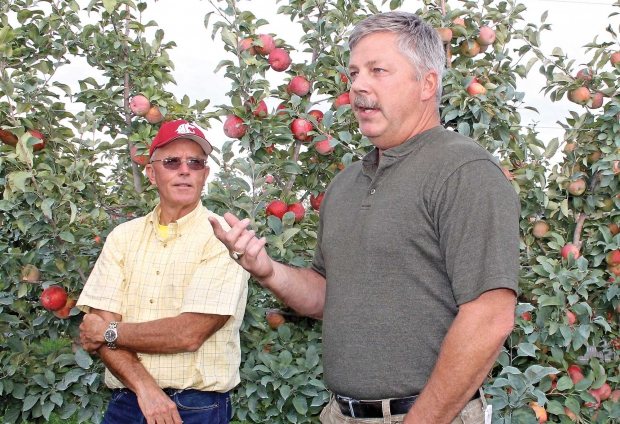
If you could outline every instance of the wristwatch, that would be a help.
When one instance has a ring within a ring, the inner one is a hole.
[[[116,342],[118,335],[117,326],[118,322],[111,322],[108,327],[104,333],[104,338],[107,343],[108,348],[112,349],[116,349]]]

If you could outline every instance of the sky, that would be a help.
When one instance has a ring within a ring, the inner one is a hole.
[[[159,0],[148,2],[148,6],[143,15],[143,23],[153,19],[165,33],[164,41],[173,41],[178,45],[168,53],[177,68],[172,72],[178,86],[170,85],[165,87],[180,99],[187,94],[192,101],[210,99],[210,107],[222,104],[230,104],[225,94],[229,90],[230,81],[224,78],[223,70],[214,75],[217,64],[223,59],[232,59],[231,54],[225,52],[219,34],[211,40],[212,24],[217,18],[213,14],[208,30],[204,25],[205,14],[215,9],[208,0]],[[578,64],[587,62],[583,46],[598,37],[598,41],[611,41],[611,36],[604,30],[610,23],[616,32],[620,32],[620,16],[607,18],[613,12],[620,12],[620,7],[612,7],[614,0],[520,0],[528,9],[523,15],[527,22],[540,23],[541,14],[548,10],[547,23],[551,24],[551,31],[544,31],[541,36],[541,44],[543,52],[550,53],[554,47],[559,47]],[[557,122],[564,121],[571,109],[583,114],[584,108],[564,100],[556,103],[544,98],[545,78],[538,73],[539,63],[530,71],[527,79],[518,81],[518,91],[525,91],[525,104],[539,109],[539,114],[522,109],[522,126],[537,123],[541,139],[546,143],[555,137],[563,138],[563,131]],[[299,25],[291,23],[289,18],[276,13],[278,7],[289,2],[282,0],[277,4],[275,0],[238,0],[239,9],[252,11],[257,17],[266,19],[270,24],[262,27],[261,32],[275,34],[294,46],[303,34]],[[76,89],[78,80],[92,75],[92,69],[84,62],[77,60],[71,66],[61,70],[56,77],[65,83],[68,76]],[[226,140],[220,122],[212,121],[212,128],[206,131],[206,136],[212,144],[219,147]],[[273,86],[281,83],[289,74],[269,71],[268,77]],[[423,3],[418,0],[406,0],[402,9],[415,12]],[[309,53],[291,52],[294,63],[309,60]],[[267,100],[268,107],[273,110],[280,100],[272,98]],[[447,0],[452,7],[458,7],[454,0]]]

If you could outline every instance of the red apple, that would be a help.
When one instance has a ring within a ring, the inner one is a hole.
[[[282,219],[283,215],[288,211],[287,205],[283,202],[280,200],[274,200],[268,204],[266,211],[266,215],[269,216],[273,215],[280,219]]]
[[[601,401],[605,401],[611,397],[612,391],[611,387],[608,383],[604,383],[600,388],[596,389],[594,389],[598,395]]]
[[[586,68],[587,69],[581,69],[576,75],[576,79],[581,79],[585,81],[591,81],[593,77],[592,75],[593,75],[591,70]]]
[[[51,311],[56,311],[62,309],[65,305],[67,301],[67,293],[62,287],[58,286],[51,286],[44,290],[41,296],[41,302],[44,308]]]
[[[620,390],[613,390],[611,393],[610,397],[612,401],[613,402],[617,402],[620,397]]]
[[[570,374],[570,377],[573,383],[573,384],[577,384],[577,383],[585,378],[583,374],[578,372],[577,372]]]
[[[568,192],[573,195],[575,196],[579,196],[583,195],[586,190],[587,186],[585,181],[583,178],[579,178],[575,181],[570,182],[567,188]]]
[[[42,141],[32,146],[34,152],[35,151],[39,151],[43,149],[45,145],[46,141],[45,137],[43,135],[40,131],[34,130],[28,130],[29,134],[34,137]]]
[[[288,206],[288,212],[293,212],[295,216],[295,222],[298,222],[302,220],[305,216],[305,209],[301,203],[297,202],[292,204]]]
[[[485,95],[486,91],[485,87],[481,84],[476,82],[472,82],[468,87],[467,90],[472,96],[477,95]]]
[[[312,136],[308,134],[313,129],[312,124],[308,121],[302,118],[296,118],[291,125],[291,130],[293,133],[295,139],[302,141],[308,141],[312,139]]]
[[[615,265],[609,266],[607,268],[608,273],[618,276],[620,275],[620,264]]]
[[[242,119],[235,115],[231,115],[227,117],[223,127],[224,132],[227,137],[240,139],[246,132],[246,127]]]
[[[309,93],[311,88],[311,84],[305,77],[301,76],[296,76],[292,78],[287,87],[287,93],[291,94],[295,94],[298,96],[302,97]]]
[[[313,209],[318,212],[319,210],[325,194],[325,192],[321,192],[318,196],[311,195],[310,198],[310,203]]]
[[[274,48],[269,55],[268,60],[273,70],[280,72],[285,71],[290,65],[292,61],[288,52],[281,48]]]
[[[93,237],[93,239],[95,243],[100,243],[101,241],[101,237],[97,235]]]
[[[476,56],[479,52],[480,54],[480,45],[474,40],[464,40],[461,44],[461,53],[465,56],[470,58]]]
[[[620,161],[613,161],[613,163],[612,168],[615,175],[616,175],[620,174]]]
[[[620,231],[620,227],[617,223],[613,222],[607,225],[607,226],[613,236],[617,235]]]
[[[620,64],[620,52],[617,52],[610,55],[610,61],[613,67],[619,64]]]
[[[153,105],[148,111],[145,115],[146,120],[151,124],[155,124],[161,122],[164,118],[164,117],[160,111],[159,107],[157,105]]]
[[[545,233],[546,234],[549,230],[549,226],[545,221],[539,220],[541,221],[536,221],[533,226],[532,233],[532,235],[536,238],[543,238]]]
[[[287,113],[286,111],[282,111],[283,109],[287,109],[287,106],[285,102],[281,102],[276,108],[276,113],[278,116],[283,115],[287,115]]]
[[[580,254],[579,250],[575,245],[571,244],[566,244],[561,250],[561,256],[566,259],[568,259],[569,255],[572,254],[574,258],[575,259],[579,258]]]
[[[313,116],[317,121],[317,123],[320,123],[322,120],[324,116],[323,112],[315,109],[308,112],[308,115]]]
[[[72,308],[76,305],[77,301],[71,297],[69,297],[66,302],[63,308],[53,312],[53,313],[57,318],[64,319],[68,318],[70,314]]]
[[[130,149],[130,156],[132,161],[141,166],[144,166],[149,163],[150,157],[148,154],[138,155],[136,154],[138,147],[138,146],[134,144]]]
[[[541,406],[539,406],[537,402],[530,402],[530,406],[534,411],[536,415],[536,418],[540,421],[538,422],[543,423],[547,422],[548,418],[547,412],[545,408]]]
[[[588,390],[588,392],[596,398],[596,403],[589,402],[585,403],[585,407],[590,408],[588,407],[598,408],[600,405],[601,400],[599,395],[597,391],[592,389]]]
[[[464,27],[466,26],[465,22],[463,18],[458,17],[454,19],[453,19],[452,23],[455,25],[460,25]]]
[[[569,375],[576,373],[582,374],[582,372],[581,368],[577,365],[572,365],[568,367],[567,371]]]
[[[135,95],[130,102],[130,108],[133,113],[138,116],[145,116],[149,110],[151,106],[150,102],[145,96],[141,95]]]
[[[342,93],[335,99],[334,103],[334,107],[337,109],[342,106],[348,104],[350,104],[350,100],[349,91],[347,91]]]
[[[245,104],[247,110],[251,110],[254,116],[260,118],[265,118],[268,114],[268,109],[266,104],[264,100],[260,100],[258,103],[258,107],[256,101],[252,95]]]
[[[571,325],[572,325],[576,322],[576,318],[575,314],[571,311],[570,310],[566,312],[566,316],[568,320],[568,324]]]
[[[269,55],[271,52],[275,47],[275,42],[272,36],[267,34],[261,34],[260,33],[259,38],[263,44],[263,46],[257,46],[259,45],[254,46],[255,51],[264,56]]]
[[[528,311],[523,313],[520,316],[526,321],[531,321],[532,317],[531,312]]]
[[[488,46],[494,43],[495,39],[496,39],[496,35],[494,30],[487,26],[484,26],[479,28],[479,35],[476,39],[477,43],[481,46]]]
[[[274,181],[274,177],[271,175],[267,175],[265,179],[265,182],[268,184],[272,184]]]
[[[564,411],[566,416],[570,419],[574,421],[576,421],[577,417],[577,415],[568,408],[566,407],[565,406]]]
[[[20,281],[25,282],[35,282],[39,281],[40,275],[40,273],[37,267],[31,264],[28,264],[21,268]]]
[[[590,98],[591,94],[589,88],[582,86],[577,88],[570,92],[568,97],[570,101],[582,105],[586,104]]]
[[[446,44],[450,42],[453,36],[452,30],[449,28],[443,27],[439,27],[441,28],[437,28],[437,30],[444,44]]]
[[[334,150],[334,147],[330,146],[330,143],[333,138],[333,137],[328,135],[326,139],[318,142],[314,144],[314,146],[318,153],[323,154],[321,155],[326,155],[330,153]]]
[[[605,258],[608,265],[616,265],[620,264],[620,250],[614,250],[607,253]]]
[[[256,54],[256,50],[254,46],[252,46],[252,42],[253,42],[252,38],[245,38],[245,39],[240,42],[242,43],[239,43],[239,51],[242,52],[247,51],[250,55],[254,55]]]
[[[286,321],[284,317],[280,314],[273,312],[268,312],[266,316],[266,320],[269,326],[273,329],[277,329],[280,325],[285,323]]]
[[[603,104],[604,97],[602,93],[600,92],[595,92],[594,96],[592,98],[591,108],[594,109],[600,108]]]
[[[340,73],[340,79],[342,83],[348,84],[349,80],[347,75],[344,73]]]
[[[8,131],[0,129],[0,141],[1,141],[5,144],[13,146],[16,146],[18,142],[18,137],[12,133]]]

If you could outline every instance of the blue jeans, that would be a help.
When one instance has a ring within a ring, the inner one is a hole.
[[[164,389],[164,391],[176,405],[180,416],[184,424],[226,424],[230,422],[232,415],[229,393],[205,392],[189,389],[185,390],[169,389]],[[135,393],[127,389],[114,389],[108,407],[101,424],[146,424],[146,420],[139,407]]]

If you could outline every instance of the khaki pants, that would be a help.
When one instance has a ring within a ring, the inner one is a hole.
[[[397,415],[391,416],[389,413],[389,400],[383,401],[384,405],[383,410],[386,411],[383,418],[354,418],[348,417],[342,414],[338,405],[333,395],[329,402],[323,410],[320,416],[321,423],[326,424],[339,424],[344,423],[367,424],[397,424],[401,423],[406,415]],[[483,395],[480,398],[470,401],[450,424],[485,424],[484,413],[486,407],[486,401]]]

